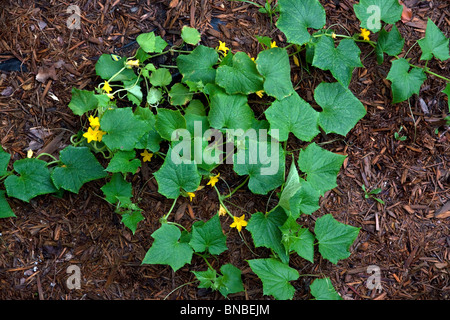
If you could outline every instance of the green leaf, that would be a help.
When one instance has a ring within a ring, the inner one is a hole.
[[[148,92],[147,95],[147,103],[151,105],[157,105],[161,100],[163,96],[163,94],[161,90],[159,88],[151,87]]]
[[[209,288],[215,290],[219,287],[218,281],[218,275],[216,271],[216,270],[209,268],[205,271],[192,271],[192,272],[195,276],[199,282],[198,287],[199,288],[204,288],[208,289]]]
[[[195,162],[186,163],[174,152],[169,147],[164,163],[158,171],[154,173],[154,175],[158,184],[158,192],[170,199],[176,199],[180,194],[180,190],[182,189],[187,192],[195,192],[200,184],[201,177],[197,170]]]
[[[218,129],[228,128],[229,129],[241,129],[245,131],[251,127],[252,121],[254,118],[254,114],[247,102],[247,96],[241,95],[231,95],[219,92],[210,97],[210,110],[208,115],[208,119],[212,127]]]
[[[392,62],[391,68],[386,78],[392,82],[392,86],[391,86],[393,97],[393,103],[398,103],[406,100],[414,94],[419,94],[421,86],[427,78],[425,72],[420,68],[412,68],[410,72],[410,65],[408,60],[402,58]]]
[[[298,190],[289,200],[290,211],[293,218],[298,218],[301,213],[306,214],[311,214],[320,208],[319,203],[320,196],[320,192],[313,187],[310,182],[304,180],[304,179],[299,178],[300,187]]]
[[[11,156],[9,153],[5,152],[2,146],[0,146],[0,177],[1,177],[7,174],[8,170],[8,166]]]
[[[100,179],[106,177],[107,175],[102,166],[87,147],[75,147],[70,145],[60,152],[60,160],[64,165],[55,168],[51,175],[53,182],[58,189],[62,188],[74,193],[78,193],[82,185],[90,181]]]
[[[339,260],[348,258],[350,255],[349,249],[357,237],[359,232],[359,228],[341,223],[335,220],[331,214],[326,214],[316,220],[314,231],[319,244],[319,251],[324,258],[336,265]]]
[[[72,110],[74,114],[80,116],[84,114],[85,112],[90,111],[96,109],[98,105],[98,101],[94,92],[85,90],[79,90],[75,88],[72,88],[72,95],[71,100],[67,106]]]
[[[128,212],[124,212],[126,213],[121,214],[121,222],[128,228],[132,231],[133,235],[135,234],[137,227],[138,223],[143,220],[145,219],[142,214],[141,211],[137,210],[131,210]]]
[[[127,92],[127,97],[131,102],[137,106],[139,106],[142,102],[143,98],[143,94],[140,85],[141,80],[142,82],[142,78],[137,81],[133,80],[129,81],[125,81],[123,82],[124,86],[124,88]]]
[[[167,264],[171,266],[174,271],[176,271],[186,264],[191,262],[193,251],[187,242],[180,242],[181,233],[178,227],[165,223],[151,235],[154,241],[151,247],[147,252],[141,264]]]
[[[46,162],[35,158],[28,158],[15,161],[13,165],[14,169],[20,176],[12,175],[7,177],[4,182],[8,196],[16,198],[26,202],[28,202],[33,198],[40,195],[56,192],[57,190],[52,182]]]
[[[300,188],[300,179],[295,163],[293,155],[291,165],[288,176],[281,192],[279,201],[278,205],[280,206],[288,212],[291,210],[290,205],[290,200],[297,192]]]
[[[175,131],[179,129],[186,129],[186,121],[185,119],[179,110],[172,110],[168,109],[158,108],[158,113],[156,117],[155,127],[157,131],[163,139],[170,141],[172,140],[172,136]]]
[[[219,284],[220,284],[218,289],[223,296],[226,297],[230,294],[236,293],[244,291],[244,289],[241,277],[241,270],[231,264],[225,264],[219,269],[223,276],[219,280]]]
[[[275,259],[269,258],[267,259],[259,259],[247,260],[253,272],[261,279],[263,286],[263,295],[271,295],[278,300],[285,300],[294,298],[295,288],[291,285],[289,281],[293,281],[298,279],[299,275],[298,271]]]
[[[337,186],[336,179],[344,160],[347,156],[340,155],[323,149],[313,142],[304,149],[300,151],[298,163],[300,170],[307,174],[307,180],[311,185],[315,189],[322,195],[327,191],[332,189]]]
[[[258,91],[263,90],[263,77],[258,73],[255,62],[244,52],[237,52],[233,57],[232,62],[232,66],[226,65],[222,65],[217,68],[216,79],[217,84],[225,89],[228,94],[242,94],[247,95]]]
[[[345,136],[366,114],[366,110],[364,106],[353,94],[348,88],[344,87],[339,83],[325,83],[323,82],[318,85],[314,92],[314,100],[322,107],[323,111],[319,113],[318,123],[320,127],[322,127],[326,133],[336,133]]]
[[[381,29],[381,21],[383,21],[387,24],[394,24],[401,19],[403,9],[402,5],[399,4],[398,0],[361,0],[359,3],[354,5],[354,10],[357,17],[361,23],[361,27],[369,30],[375,33]]]
[[[191,93],[187,87],[180,83],[175,83],[171,88],[169,92],[170,102],[171,105],[176,106],[183,106],[187,103],[192,99],[193,93]]]
[[[0,190],[0,218],[3,218],[16,217],[16,216],[12,210],[7,200],[6,201],[5,193],[7,193],[3,190]]]
[[[207,115],[206,114],[205,108],[203,104],[200,100],[195,99],[193,100],[192,100],[186,108],[185,111],[185,115],[187,116],[191,114],[194,115],[203,116]]]
[[[193,225],[192,230],[192,235],[191,239],[189,243],[195,252],[208,252],[214,255],[218,255],[227,250],[226,241],[226,237],[223,233],[219,217],[217,214],[208,221],[200,226]]]
[[[278,130],[279,138],[278,136],[279,141],[287,141],[290,131],[299,139],[305,141],[310,141],[320,132],[318,128],[318,121],[319,113],[315,110],[294,91],[291,95],[281,100],[275,100],[265,112],[266,117],[270,124],[270,134],[272,134],[273,130]]]
[[[183,81],[185,82],[189,81],[196,82],[201,81],[205,85],[209,83],[215,83],[216,71],[213,67],[218,61],[219,56],[217,52],[212,48],[207,47],[202,45],[198,45],[190,54],[179,55],[176,60],[179,71],[183,76]]]
[[[124,177],[121,173],[114,173],[111,178],[109,182],[104,185],[101,189],[105,197],[106,201],[112,204],[116,204],[119,200],[121,198],[131,199],[133,195],[132,194],[132,187],[131,183],[127,182]]]
[[[425,38],[418,40],[418,44],[419,44],[422,50],[422,55],[420,60],[432,60],[433,56],[442,61],[450,59],[449,50],[449,41],[443,33],[435,24],[429,17],[428,19]]]
[[[140,46],[145,52],[150,53],[162,53],[165,47],[169,44],[165,41],[159,36],[155,36],[154,32],[150,32],[148,33],[144,33],[139,35],[136,39],[136,40]]]
[[[284,182],[285,154],[278,142],[257,140],[252,138],[242,141],[243,147],[238,148],[238,152],[234,155],[233,162],[233,170],[239,175],[249,175],[250,179],[249,180],[248,187],[250,191],[256,194],[266,194],[270,191],[280,186]]]
[[[446,87],[442,92],[447,95],[448,99],[449,113],[450,111],[450,83],[447,83]]]
[[[129,151],[117,151],[113,156],[105,170],[114,173],[120,173],[124,174],[129,173],[136,174],[137,170],[141,165],[141,161],[135,158],[137,153],[133,150]]]
[[[395,56],[401,53],[404,45],[405,39],[403,39],[397,27],[394,25],[391,31],[387,32],[384,28],[379,33],[377,42],[376,49],[377,60],[378,64],[382,64],[384,60],[384,52],[390,56]]]
[[[103,131],[107,132],[107,133],[102,140],[107,147],[113,151],[119,150],[126,151],[131,151],[139,140],[149,129],[146,122],[142,120],[138,116],[134,114],[131,107],[125,107],[123,108],[119,108],[106,111],[100,120],[100,124]]]
[[[288,42],[300,45],[307,43],[310,40],[311,36],[308,31],[308,28],[316,29],[320,29],[326,24],[326,14],[324,8],[318,0],[304,0],[300,1],[296,0],[279,0],[278,2],[280,10],[280,14],[277,22],[277,26],[286,36]]]
[[[148,132],[143,135],[136,144],[134,148],[141,149],[147,149],[153,152],[158,152],[160,149],[160,144],[162,140],[161,136],[159,134],[156,129],[156,117],[150,109],[148,108],[137,107],[134,114],[142,120],[146,122]]]
[[[323,70],[330,70],[335,79],[345,87],[349,87],[353,72],[356,67],[363,67],[360,58],[361,51],[353,39],[343,39],[335,49],[334,40],[330,37],[326,36],[322,36],[316,44],[314,57],[312,65]]]
[[[337,293],[332,284],[330,279],[329,278],[325,278],[323,279],[315,279],[311,285],[310,286],[311,293],[316,299],[317,300],[343,300],[341,296]]]
[[[247,230],[251,233],[255,247],[264,247],[272,249],[284,263],[288,263],[289,259],[289,256],[286,252],[282,244],[282,233],[279,228],[284,224],[287,218],[286,212],[280,207],[276,207],[275,209],[265,214],[259,212],[252,214],[247,226]]]
[[[271,44],[273,40],[269,37],[267,36],[263,36],[255,35],[255,37],[259,43],[269,48],[271,47]]]
[[[264,78],[264,85],[263,83],[264,90],[268,95],[280,100],[290,95],[294,92],[293,86],[291,81],[289,57],[286,49],[276,47],[271,49],[262,51],[259,53],[255,63],[259,72]]]
[[[165,68],[160,68],[152,72],[149,78],[150,83],[154,86],[165,86],[169,85],[172,81],[172,75],[171,75],[169,70]]]
[[[282,234],[282,243],[286,250],[288,255],[292,251],[294,251],[301,257],[313,263],[314,255],[314,244],[315,238],[313,234],[307,229],[302,227],[296,222],[294,218],[290,216],[283,225],[279,227]]]
[[[125,63],[126,61],[126,57],[121,58],[119,61],[115,61],[112,59],[110,54],[102,54],[97,61],[95,66],[96,74],[105,80],[110,80],[114,75],[114,79],[111,81],[126,81],[136,79],[136,75],[132,69],[124,68]],[[122,67],[124,69],[121,71]]]
[[[197,45],[201,38],[201,36],[199,32],[194,28],[189,27],[187,26],[183,26],[183,27],[181,30],[181,37],[183,40],[185,42],[192,45]]]

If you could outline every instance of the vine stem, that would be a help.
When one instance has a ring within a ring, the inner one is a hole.
[[[175,205],[177,201],[178,197],[173,201],[173,203],[169,211],[166,215],[164,215],[162,219],[163,221],[167,221],[167,219],[174,208]]]
[[[194,281],[188,282],[181,285],[177,287],[168,293],[163,300],[166,300],[172,293],[181,288],[187,285],[193,284],[194,283],[198,281],[196,280]]]
[[[227,195],[223,196],[220,196],[221,199],[226,199],[230,197],[238,190],[243,186],[246,184],[250,177],[251,176],[247,176],[245,180],[231,192]]]

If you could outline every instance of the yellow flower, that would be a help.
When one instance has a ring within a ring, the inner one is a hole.
[[[218,50],[223,52],[224,54],[225,56],[229,50],[229,49],[230,48],[226,47],[226,43],[219,40],[219,45]]]
[[[255,58],[253,57],[250,58],[252,59],[250,60],[255,61]]]
[[[191,202],[192,200],[195,196],[196,195],[192,192],[187,192],[188,197],[189,196]]]
[[[99,118],[97,117],[93,117],[91,114],[88,119],[91,127],[93,128],[98,127],[100,127]]]
[[[218,211],[219,216],[225,216],[226,214],[227,213],[225,208],[221,205],[220,204],[219,213]]]
[[[235,216],[233,217],[234,221],[230,226],[230,227],[234,228],[234,227],[240,232],[242,228],[243,227],[247,226],[247,221],[245,221],[245,215],[240,216],[242,217],[237,217]]]
[[[32,158],[33,156],[33,150],[31,149],[30,148],[27,152],[27,158]]]
[[[271,43],[270,49],[271,48],[277,47],[277,45],[275,41],[274,41],[272,42]]]
[[[300,66],[298,58],[296,55],[293,55],[293,60],[294,64],[298,67]]]
[[[216,183],[217,183],[219,179],[220,173],[219,173],[215,176],[210,177],[210,181],[206,184],[209,185],[211,185],[211,187],[214,187]]]
[[[366,28],[361,28],[361,37],[363,37],[363,39],[368,41],[370,40],[369,35],[370,35],[370,31],[365,29]]]
[[[151,161],[151,159],[153,155],[153,153],[149,153],[147,150],[143,150],[145,151],[140,154],[143,158],[143,160],[144,162]]]
[[[105,81],[103,86],[103,90],[107,93],[109,94],[112,90],[112,89],[109,84],[108,81]]]
[[[127,66],[131,68],[132,67],[139,67],[139,60],[137,59],[135,60],[128,60],[126,63]]]
[[[87,132],[86,131],[83,135],[83,137],[87,138],[89,144],[92,141],[97,141],[98,133],[98,129],[94,129],[90,127]]]
[[[106,132],[99,130],[98,126],[97,128],[94,129],[97,130],[97,141],[101,142],[102,140],[103,135],[107,134],[106,133]]]
[[[333,39],[336,39],[337,37],[336,33],[333,32],[331,36],[332,36]]]
[[[262,98],[264,93],[264,90],[261,90],[254,93],[257,95],[258,95],[258,97]]]

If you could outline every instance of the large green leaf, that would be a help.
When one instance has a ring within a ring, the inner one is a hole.
[[[112,59],[110,54],[102,54],[97,61],[95,66],[96,74],[105,80],[110,80],[114,75],[114,79],[111,81],[126,81],[136,79],[136,75],[132,69],[124,68],[125,63],[126,61],[126,57],[121,58],[120,60],[116,61]],[[124,69],[121,71],[122,67]]]
[[[276,47],[267,50],[261,51],[258,56],[255,62],[259,72],[264,78],[264,85],[263,83],[264,90],[268,95],[280,100],[292,94],[294,90],[291,80],[290,71],[290,66],[289,57],[286,49]]]
[[[425,73],[422,68],[415,68],[415,67],[410,70],[410,65],[407,59],[402,58],[392,62],[391,68],[386,78],[392,82],[392,86],[391,86],[393,97],[393,103],[398,103],[406,100],[414,94],[419,94],[422,85],[427,78]]]
[[[176,130],[181,129],[186,129],[186,121],[185,119],[179,110],[173,110],[161,108],[158,108],[158,113],[156,117],[155,127],[157,131],[163,139],[170,141],[172,140],[172,136]]]
[[[68,106],[72,111],[75,115],[82,116],[85,112],[96,109],[99,101],[93,91],[81,90],[75,89],[77,88],[72,88],[71,95],[72,93],[71,100],[68,105]]]
[[[326,24],[326,14],[324,9],[318,0],[304,0],[300,1],[296,0],[279,0],[278,2],[280,13],[277,23],[277,27],[285,34],[288,42],[302,45],[306,43],[310,40],[311,36],[308,31],[308,28],[316,29],[320,29]]]
[[[275,100],[265,112],[266,117],[270,124],[270,134],[272,134],[274,130],[278,130],[279,138],[278,136],[279,141],[287,141],[290,131],[299,139],[305,141],[310,141],[319,133],[318,124],[319,113],[315,110],[295,92],[290,95],[282,100]]]
[[[251,233],[255,247],[264,247],[272,249],[280,258],[284,263],[288,263],[289,257],[282,243],[282,233],[280,228],[285,223],[287,216],[283,208],[277,206],[275,209],[265,214],[261,212],[253,213],[246,228]]]
[[[174,271],[176,271],[186,264],[191,262],[193,251],[189,244],[180,240],[181,234],[179,228],[174,225],[165,223],[151,235],[154,241],[151,247],[147,252],[141,264],[167,264],[171,266]]]
[[[389,33],[385,29],[381,29],[378,36],[376,48],[377,62],[380,64],[382,64],[384,60],[384,53],[385,53],[391,56],[395,56],[401,53],[404,45],[405,39],[403,39],[397,27],[394,25]]]
[[[193,95],[188,88],[184,85],[180,83],[175,83],[171,88],[169,92],[170,104],[174,106],[183,106],[191,100]]]
[[[298,271],[279,261],[272,258],[266,259],[259,259],[247,260],[253,272],[261,279],[263,286],[263,295],[271,295],[278,300],[283,300],[292,299],[296,289],[291,285],[289,281],[293,281],[298,279],[299,275]]]
[[[333,37],[321,36],[315,47],[314,59],[313,60],[312,65],[323,70],[330,70],[335,79],[345,87],[349,87],[353,72],[356,67],[363,67],[360,58],[361,51],[353,39],[344,39],[340,41],[339,45],[335,48]]]
[[[116,204],[120,199],[127,199],[127,202],[132,196],[132,187],[131,183],[127,182],[124,177],[121,173],[114,173],[111,178],[109,182],[104,185],[101,189],[105,197],[106,201],[112,204]]]
[[[357,123],[361,119],[366,115],[366,110],[364,106],[353,94],[350,90],[338,83],[325,83],[323,82],[318,85],[314,92],[315,101],[324,109],[319,114],[318,122],[320,127],[322,127],[326,133],[336,133],[345,136]]]
[[[185,163],[187,162],[182,161],[181,157],[169,148],[169,150],[162,166],[154,175],[158,184],[158,192],[170,199],[176,199],[180,194],[180,190],[182,189],[187,192],[195,192],[200,184],[201,177],[197,170],[197,166],[195,162]]]
[[[194,224],[192,228],[192,235],[189,244],[193,248],[195,252],[208,252],[214,255],[218,255],[227,250],[226,241],[226,237],[223,233],[219,217],[217,214],[205,223],[198,224]]]
[[[1,145],[0,148],[0,177],[4,176],[7,172],[8,166],[11,156],[9,153],[5,152]]]
[[[51,177],[55,185],[59,189],[61,188],[77,194],[82,185],[90,181],[103,178],[107,176],[107,174],[102,166],[87,147],[75,147],[70,145],[60,152],[60,160],[64,165],[55,168],[52,172]]]
[[[16,216],[12,210],[5,196],[5,192],[4,190],[0,190],[0,218],[3,218],[16,217]]]
[[[233,57],[232,62],[232,66],[226,65],[222,65],[217,68],[216,77],[216,83],[225,89],[228,94],[242,94],[247,95],[258,91],[263,90],[263,77],[259,74],[254,61],[244,52],[237,52]]]
[[[28,202],[36,196],[55,192],[57,191],[51,179],[49,170],[48,170],[46,162],[35,158],[28,158],[15,161],[13,165],[14,169],[20,176],[12,175],[7,177],[4,182],[8,196],[16,198],[26,202]]]
[[[443,33],[435,24],[429,17],[428,19],[426,33],[423,39],[418,40],[418,44],[419,44],[422,50],[422,55],[420,60],[432,60],[433,56],[442,61],[450,59],[449,50],[449,41]]]
[[[323,279],[315,279],[311,285],[310,286],[311,293],[316,299],[317,300],[343,300],[341,296],[337,293],[332,284],[330,279],[329,278],[325,278]]]
[[[319,251],[324,258],[336,265],[339,260],[348,258],[350,255],[349,249],[357,237],[359,232],[359,228],[344,224],[335,220],[331,214],[326,214],[316,220],[314,232],[319,244]]]
[[[361,0],[359,3],[354,5],[354,10],[357,17],[361,23],[361,27],[369,30],[373,32],[378,32],[381,28],[381,20],[388,24],[394,24],[401,19],[403,8],[398,0]]]
[[[100,121],[101,129],[107,133],[102,140],[108,148],[114,151],[118,150],[127,151],[133,150],[136,144],[144,134],[148,132],[150,129],[145,121],[141,120],[141,118],[134,114],[131,107],[126,107],[124,108],[119,108],[106,111]]]
[[[172,76],[169,70],[165,68],[159,68],[152,72],[149,78],[150,83],[154,86],[168,86],[172,81]]]
[[[184,82],[189,81],[196,82],[201,81],[205,85],[208,83],[215,83],[216,71],[213,67],[218,61],[219,56],[217,52],[212,48],[207,47],[202,45],[198,45],[190,54],[179,55],[176,60],[179,71],[183,76]]]
[[[147,126],[148,132],[143,135],[136,144],[135,147],[137,149],[147,149],[153,152],[158,152],[160,149],[160,144],[162,140],[163,140],[159,134],[156,129],[156,117],[150,109],[148,108],[137,107],[133,113],[142,120],[146,122]]]
[[[295,251],[298,255],[307,260],[313,263],[314,255],[314,244],[315,238],[313,234],[307,229],[300,226],[293,217],[289,216],[283,225],[279,227],[282,234],[282,243],[286,250],[288,255],[291,251]]]
[[[316,143],[312,143],[305,148],[306,149],[300,151],[298,163],[300,170],[307,174],[307,180],[311,185],[315,189],[322,195],[327,191],[332,189],[337,186],[336,182],[337,176],[343,163],[345,156],[337,154],[321,148]]]
[[[255,115],[247,102],[247,96],[241,95],[231,95],[219,92],[210,97],[211,101],[210,106],[210,110],[208,115],[208,119],[212,127],[218,129],[226,128],[231,129],[241,129],[245,131],[250,128]]]

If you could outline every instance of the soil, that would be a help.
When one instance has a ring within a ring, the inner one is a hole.
[[[367,107],[367,114],[346,137],[321,134],[314,140],[328,150],[348,156],[338,177],[338,187],[326,193],[320,202],[320,209],[311,215],[299,218],[302,224],[312,229],[317,218],[330,212],[338,221],[361,228],[360,234],[351,248],[351,256],[335,265],[321,258],[317,251],[313,264],[293,254],[289,265],[303,274],[330,277],[336,289],[346,300],[448,300],[450,292],[450,142],[450,132],[442,120],[448,112],[448,99],[442,92],[445,82],[430,75],[419,93],[406,102],[392,105],[390,82],[385,80],[390,67],[389,59],[379,66],[370,46],[360,45],[364,67],[355,70],[350,89]],[[286,39],[265,14],[259,13],[255,6],[244,2],[199,0],[115,0],[75,0],[70,2],[81,10],[81,29],[69,29],[66,24],[69,2],[57,0],[2,0],[0,7],[0,60],[17,58],[27,70],[0,72],[0,143],[14,160],[24,158],[28,148],[55,155],[69,143],[70,136],[81,129],[81,122],[67,106],[71,98],[71,88],[92,89],[98,82],[94,69],[95,62],[102,53],[131,54],[137,49],[133,42],[140,33],[154,31],[170,43],[179,43],[181,26],[188,25],[201,31],[203,45],[217,47],[218,40],[225,41],[232,51],[244,51],[255,57],[260,49],[254,35],[266,35],[275,39],[280,47]],[[191,265],[174,272],[168,266],[140,264],[152,241],[151,235],[159,226],[158,220],[170,207],[173,202],[158,194],[155,179],[149,179],[162,163],[151,160],[133,177],[134,195],[145,216],[134,235],[120,223],[120,219],[101,195],[102,180],[85,184],[78,194],[65,193],[63,197],[41,196],[25,203],[12,198],[7,199],[17,217],[0,220],[0,299],[31,300],[131,300],[146,299],[215,300],[224,299],[219,293],[197,288],[191,270],[204,270],[208,267],[200,257],[194,256]],[[242,240],[252,243],[250,235],[244,228],[243,238],[228,229],[230,221],[225,219],[223,226],[228,235],[228,250],[210,263],[217,268],[224,263],[231,263],[241,269],[245,292],[229,295],[229,299],[271,300],[263,294],[261,282],[244,261],[257,256],[268,257],[270,252],[263,248],[247,247]],[[431,18],[448,37],[450,33],[450,3],[446,1],[429,1],[404,0],[413,17],[397,24],[408,48],[424,35],[427,18]],[[208,187],[197,193],[192,203],[184,199],[177,203],[174,218],[188,227],[196,220],[206,220],[218,210],[217,194]],[[334,25],[336,32],[353,34],[361,30],[352,8],[354,0],[320,1],[327,11],[327,26]],[[319,82],[334,82],[330,72],[293,66],[292,79],[300,96],[314,106],[313,93]],[[231,198],[233,214],[241,216],[269,209],[277,204],[275,197],[254,195],[244,188]],[[309,286],[315,276],[304,276],[292,282],[296,289],[295,300],[310,300]],[[81,289],[67,289],[67,267],[78,265],[81,273]],[[377,266],[381,273],[381,290],[370,289],[366,284],[371,274],[368,266]],[[244,180],[233,172],[230,165],[222,165],[221,175],[232,188]],[[437,73],[450,78],[450,64],[433,60],[427,65]],[[378,196],[385,204],[364,197],[363,184],[369,189],[382,188]],[[417,45],[407,55],[420,66],[420,49]],[[288,150],[296,150],[304,146],[295,139],[289,139]],[[406,141],[397,141],[393,135],[401,128]],[[261,112],[262,105],[252,104],[256,112]],[[224,182],[217,184],[226,193]]]

